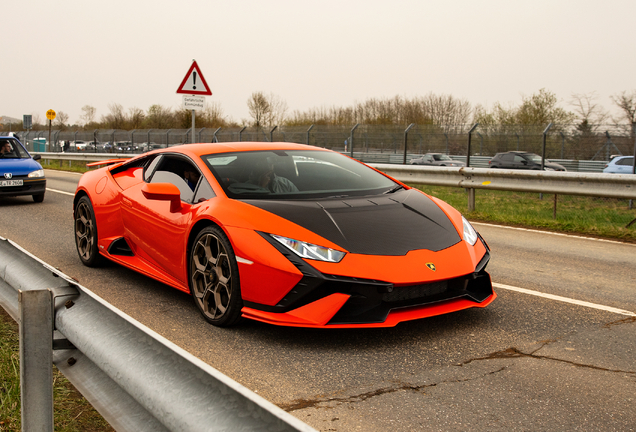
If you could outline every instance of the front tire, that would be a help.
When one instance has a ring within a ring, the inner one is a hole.
[[[226,327],[234,325],[241,321],[241,310],[243,306],[241,295],[237,262],[230,243],[223,231],[219,228],[214,226],[208,226],[197,235],[192,246],[188,262],[190,290],[196,305],[206,320],[215,326]]]
[[[32,195],[33,201],[37,203],[39,203],[43,202],[44,198],[44,193],[40,194],[38,194]]]
[[[83,264],[89,267],[96,267],[103,263],[103,257],[99,254],[97,230],[93,208],[90,199],[86,196],[82,196],[75,207],[74,214],[75,222],[74,226],[76,247],[79,257]]]

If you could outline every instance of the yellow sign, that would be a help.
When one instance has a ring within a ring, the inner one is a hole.
[[[51,109],[47,111],[46,114],[47,119],[52,120],[56,118],[56,112],[53,110]]]

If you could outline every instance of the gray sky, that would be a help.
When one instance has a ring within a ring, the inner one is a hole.
[[[219,103],[225,115],[237,121],[249,118],[246,103],[252,92],[273,93],[287,102],[290,111],[333,106],[347,106],[371,98],[424,96],[429,93],[449,94],[489,108],[496,102],[519,105],[523,96],[529,96],[544,88],[558,95],[562,108],[573,109],[568,103],[572,94],[596,92],[600,105],[616,114],[609,96],[636,89],[636,57],[633,46],[636,33],[636,0],[536,0],[523,2],[511,0],[391,0],[282,0],[182,1],[114,0],[99,2],[88,0],[10,0],[3,2],[0,47],[2,62],[0,101],[0,114],[22,119],[22,114],[38,115],[43,123],[48,109],[69,113],[71,123],[78,122],[83,105],[95,106],[98,119],[109,112],[109,103],[146,110],[152,103],[180,109],[182,97],[175,92],[195,58],[213,94],[207,101]]]

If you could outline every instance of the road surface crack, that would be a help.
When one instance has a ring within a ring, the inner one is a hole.
[[[447,380],[436,383],[418,385],[414,385],[406,383],[402,383],[398,385],[386,387],[356,395],[344,397],[337,397],[327,398],[327,397],[312,399],[299,399],[286,404],[278,404],[279,407],[285,411],[288,412],[309,408],[321,408],[320,404],[336,403],[338,404],[363,402],[371,398],[400,391],[409,391],[420,392],[424,389],[447,383],[460,383],[480,379],[486,376],[498,373],[506,369],[508,367],[502,367],[500,369],[483,374],[481,376],[467,379],[457,380]],[[329,407],[321,407],[324,408],[331,408]]]
[[[515,347],[509,348],[505,350],[492,353],[487,356],[471,359],[459,364],[458,366],[462,366],[477,361],[481,361],[497,359],[512,358],[530,358],[542,360],[549,360],[569,364],[577,367],[590,369],[607,372],[627,374],[636,376],[636,371],[630,371],[617,369],[613,369],[571,361],[554,357],[539,355],[535,353],[553,341],[547,341],[542,344],[542,346],[529,353],[525,353]]]

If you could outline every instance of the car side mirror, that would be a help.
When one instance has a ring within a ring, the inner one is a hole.
[[[522,160],[522,164],[525,165],[529,164],[528,163],[526,160]]]
[[[34,161],[35,160],[41,160],[41,155],[37,154],[32,157]]]
[[[147,183],[142,186],[141,190],[144,196],[149,200],[170,201],[170,212],[177,212],[182,208],[181,201],[181,192],[174,184],[168,183]]]

